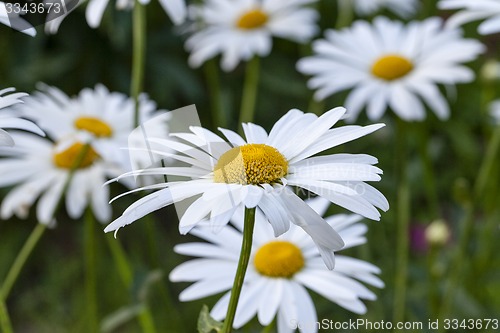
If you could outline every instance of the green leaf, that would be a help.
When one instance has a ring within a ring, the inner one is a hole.
[[[144,309],[144,304],[136,304],[134,305],[126,306],[119,309],[113,313],[107,316],[102,320],[101,325],[101,332],[105,333],[109,333],[128,322],[135,319]]]
[[[209,333],[213,331],[217,332],[221,332],[221,331],[223,324],[220,322],[212,318],[209,313],[209,309],[207,305],[203,305],[203,306],[198,318],[197,328],[199,333]]]

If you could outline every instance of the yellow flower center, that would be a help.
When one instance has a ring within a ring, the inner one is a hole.
[[[77,142],[62,152],[56,153],[53,156],[53,161],[56,166],[60,168],[70,169],[74,167],[77,162],[77,158],[82,158],[77,168],[85,168],[91,165],[99,156],[91,146],[88,146],[86,149],[85,156],[81,157],[85,145],[79,142]]]
[[[236,24],[238,28],[247,30],[256,29],[261,27],[267,23],[268,19],[268,15],[260,9],[253,9],[243,14],[238,20]]]
[[[377,77],[385,80],[390,81],[403,77],[409,73],[413,68],[412,62],[408,59],[402,56],[394,54],[390,54],[392,55],[387,55],[380,58],[374,63],[371,69],[372,74]]]
[[[272,241],[259,248],[254,258],[254,265],[257,271],[261,274],[269,277],[280,278],[289,278],[302,269],[304,265],[304,258],[300,249],[292,243],[285,241]]]
[[[265,183],[269,184],[279,182],[281,178],[287,174],[288,168],[288,163],[284,156],[275,148],[264,144],[248,144],[243,146],[232,148],[220,157],[214,169],[214,181],[218,183],[227,183],[250,184],[256,185]]]
[[[75,127],[78,129],[87,131],[93,134],[97,137],[109,137],[112,135],[113,131],[111,127],[100,119],[93,117],[81,117],[76,119],[74,123]]]

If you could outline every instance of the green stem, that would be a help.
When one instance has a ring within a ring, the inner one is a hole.
[[[475,198],[478,199],[483,196],[485,191],[492,171],[497,160],[500,149],[500,125],[496,127],[496,128],[489,144],[484,158],[480,168],[474,190],[475,192]]]
[[[438,312],[439,306],[439,290],[438,288],[441,275],[438,270],[439,270],[439,249],[435,244],[430,244],[429,252],[427,258],[428,289],[428,317],[430,318],[434,316]]]
[[[146,45],[146,15],[145,6],[138,1],[135,1],[133,13],[133,52],[132,69],[131,92],[131,96],[135,102],[134,124],[136,128],[139,124],[139,96],[143,89],[145,65]]]
[[[473,231],[474,221],[473,207],[472,203],[465,204],[465,215],[464,220],[459,224],[462,226],[458,244],[455,250],[451,265],[451,270],[448,282],[446,286],[440,311],[439,316],[440,321],[449,317],[452,304],[463,273],[464,263],[468,262],[467,249]]]
[[[31,253],[46,229],[46,224],[37,223],[36,227],[34,228],[21,250],[18,254],[14,262],[9,270],[7,275],[3,283],[1,288],[0,293],[1,298],[5,301],[9,294],[23,267]]]
[[[0,298],[0,324],[1,332],[6,333],[13,333],[13,329],[12,326],[8,312],[4,299]]]
[[[434,219],[439,218],[439,210],[437,190],[432,160],[429,153],[429,135],[425,128],[425,124],[418,124],[419,144],[419,151],[420,159],[422,164],[425,190],[430,211],[433,220]]]
[[[232,290],[225,321],[222,328],[221,333],[230,333],[232,329],[233,324],[239,299],[251,253],[254,226],[255,222],[255,208],[245,208],[245,212],[243,238],[240,256]]]
[[[133,273],[126,254],[121,245],[118,239],[114,239],[110,234],[106,239],[117,268],[118,274],[122,281],[125,287],[129,288],[133,282]],[[138,317],[143,332],[148,333],[156,333],[156,330],[153,317],[150,309],[148,305],[144,303],[144,308]]]
[[[161,296],[166,306],[169,310],[167,315],[166,313],[166,318],[170,324],[174,327],[182,327],[182,315],[177,306],[167,285],[161,282],[158,286]],[[155,229],[154,219],[152,214],[148,214],[142,218],[144,225],[146,229],[148,241],[150,246],[150,250],[152,261],[153,266],[156,268],[161,269],[163,266],[160,259],[160,252],[157,246],[155,246],[156,242],[156,237],[157,233]]]
[[[259,59],[256,55],[252,60],[249,61],[246,68],[245,79],[243,90],[242,101],[240,112],[240,116],[239,123],[252,122],[254,118],[255,108],[257,96],[258,89],[259,73]]]
[[[225,115],[222,99],[222,93],[219,75],[218,67],[215,60],[211,59],[205,63],[204,67],[207,83],[208,89],[210,93],[210,100],[212,117],[212,121],[215,127],[227,127],[227,118]]]
[[[396,139],[398,144],[397,159],[400,163],[399,168],[399,183],[397,193],[397,231],[396,254],[396,267],[395,284],[393,306],[394,310],[393,317],[393,322],[400,322],[404,321],[405,310],[406,306],[406,298],[408,271],[409,239],[410,207],[410,188],[406,170],[407,149],[406,136],[409,134],[405,132],[406,128],[403,121],[398,120],[397,133]]]
[[[97,302],[97,288],[96,265],[96,259],[97,255],[95,233],[95,222],[92,211],[88,207],[85,217],[84,247],[85,259],[85,285],[86,297],[87,319],[89,332],[98,332],[99,324]]]
[[[345,27],[349,26],[352,22],[354,16],[352,0],[338,0],[337,3],[337,17],[335,25],[335,29],[338,30]]]

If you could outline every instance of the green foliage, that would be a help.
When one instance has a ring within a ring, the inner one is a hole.
[[[197,327],[199,333],[210,333],[214,331],[217,332],[221,332],[221,331],[223,324],[220,322],[214,319],[210,316],[209,309],[207,305],[203,305],[202,310],[201,310],[198,318]]]

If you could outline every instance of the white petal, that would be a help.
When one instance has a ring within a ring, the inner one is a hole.
[[[184,0],[160,0],[160,3],[170,18],[174,23],[174,24],[178,25],[184,22],[186,18],[187,14],[187,12],[186,5]]]

